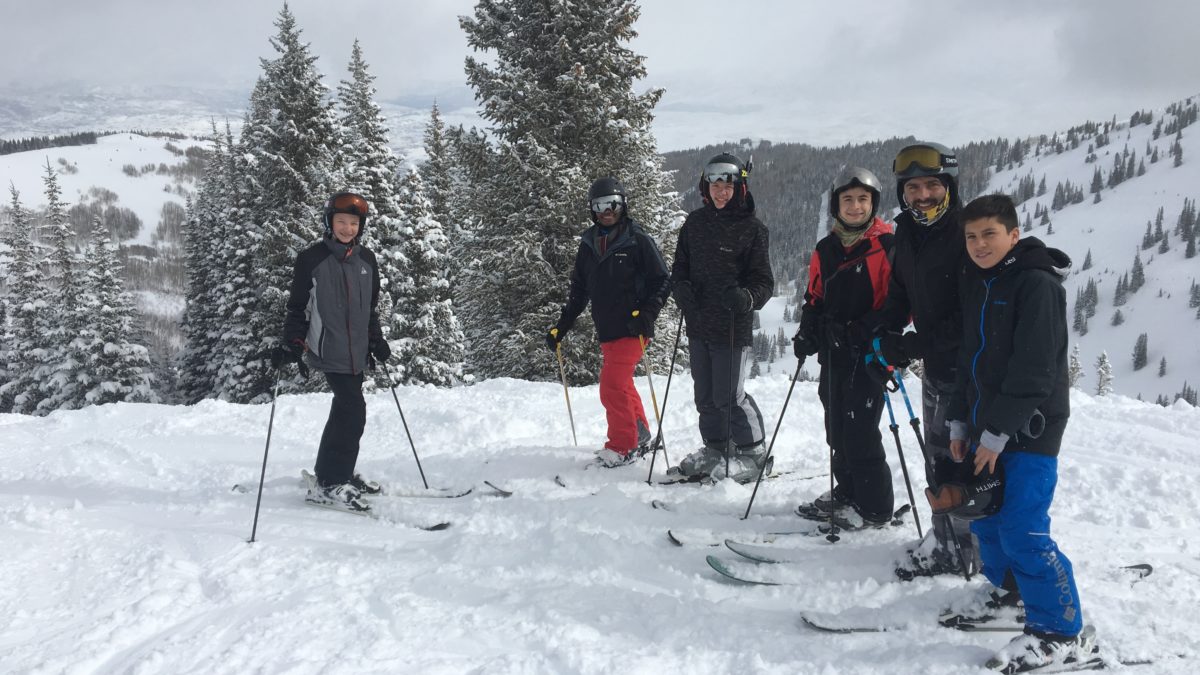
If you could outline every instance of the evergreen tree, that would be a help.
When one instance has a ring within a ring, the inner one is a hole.
[[[1085,376],[1082,367],[1079,356],[1079,347],[1077,343],[1072,347],[1069,357],[1068,375],[1070,387],[1075,387],[1080,380]]]
[[[1045,176],[1044,173],[1037,187],[1037,196],[1041,196],[1047,193],[1047,189]]]
[[[1104,181],[1101,169],[1097,166],[1095,169],[1090,189],[1090,193],[1097,194],[1104,188]],[[1109,185],[1113,185],[1113,184],[1110,178]]]
[[[471,187],[464,203],[464,262],[456,283],[471,290],[460,307],[472,366],[485,376],[556,379],[558,366],[541,345],[541,336],[555,323],[566,296],[580,231],[591,222],[585,195],[592,180],[609,174],[618,178],[628,190],[630,213],[668,254],[674,250],[677,204],[650,132],[652,112],[663,91],[634,92],[634,83],[645,76],[644,58],[627,49],[639,11],[635,4],[587,0],[571,3],[546,3],[539,0],[491,0],[477,4],[473,16],[459,19],[471,48],[488,54],[486,59],[467,58],[467,78],[482,106],[481,116],[493,125],[486,138],[467,136],[463,153]],[[574,381],[594,381],[601,363],[590,319],[585,313],[564,346]],[[675,309],[669,302],[658,320],[658,343],[673,344]],[[666,350],[650,350],[650,357],[663,365],[671,359]],[[495,232],[505,232],[505,246],[495,246]]]
[[[1122,313],[1120,309],[1117,309],[1114,314],[1111,320],[1110,325],[1114,326],[1118,326],[1124,323],[1124,318]]]
[[[1165,236],[1160,241],[1158,249],[1158,253],[1163,254],[1167,253],[1170,249],[1169,244],[1169,238]]]
[[[425,129],[423,138],[427,159],[419,168],[426,195],[430,204],[430,214],[433,219],[442,224],[444,230],[452,229],[454,221],[451,212],[452,190],[452,179],[451,152],[439,108],[435,101],[431,108],[430,119]]]
[[[1136,340],[1132,356],[1133,362],[1133,367],[1135,371],[1140,370],[1146,366],[1148,361],[1148,337],[1147,333],[1141,333]]]
[[[50,311],[41,282],[32,235],[33,224],[31,215],[21,203],[19,192],[10,184],[10,223],[5,240],[9,257],[6,276],[9,291],[4,298],[8,323],[0,326],[3,338],[0,342],[0,370],[0,412],[33,413],[42,398],[35,372],[45,357],[43,331]]]
[[[1200,284],[1198,284],[1193,279],[1189,292],[1189,308],[1195,308],[1200,307]]]
[[[1146,230],[1144,234],[1141,246],[1142,250],[1147,250],[1153,246],[1155,242],[1155,238],[1151,231],[1151,225],[1149,221],[1147,221]]]
[[[1080,270],[1085,271],[1091,269],[1093,265],[1091,249],[1089,248],[1085,256],[1085,259]]]
[[[239,237],[228,239],[224,253],[226,290],[221,302],[223,327],[216,350],[219,357],[216,388],[219,397],[238,402],[265,401],[276,378],[266,357],[278,340],[296,252],[320,235],[321,207],[336,181],[332,148],[337,139],[332,106],[308,45],[300,41],[300,32],[286,4],[275,22],[278,32],[270,41],[278,57],[262,61],[263,72],[254,89],[237,153],[239,164],[236,205],[230,214],[239,228]],[[280,384],[283,391],[296,390],[296,383],[286,380]]]
[[[1097,373],[1097,386],[1094,393],[1098,396],[1105,396],[1113,392],[1112,380],[1113,380],[1111,365],[1105,350],[1101,354],[1098,358],[1095,365]]]
[[[1167,361],[1164,355],[1160,360],[1158,372],[1158,377],[1164,377],[1167,372]]]
[[[448,387],[463,380],[464,336],[453,311],[448,274],[449,263],[448,242],[439,223],[432,217],[432,206],[426,197],[421,175],[415,171],[409,173],[403,184],[403,199],[401,220],[404,224],[399,252],[405,263],[405,280],[394,293],[396,308],[394,312],[395,332],[389,336],[401,381],[412,384],[425,383]]]
[[[78,385],[79,361],[70,346],[83,324],[78,300],[79,287],[77,258],[73,238],[56,173],[47,159],[43,181],[47,203],[45,227],[50,248],[46,278],[51,289],[53,300],[45,316],[46,322],[42,336],[45,352],[33,375],[40,388],[38,414],[47,414],[57,409],[75,409],[83,406],[82,394]]]
[[[82,299],[86,318],[85,325],[74,342],[74,347],[81,355],[83,366],[80,384],[85,389],[84,400],[92,405],[121,401],[138,402],[158,402],[158,396],[153,387],[154,380],[148,348],[136,342],[135,311],[131,297],[125,290],[120,274],[121,267],[111,246],[107,229],[97,216],[92,223],[90,242],[85,257],[87,272],[86,291]]]
[[[1129,288],[1129,292],[1134,293],[1138,291],[1145,283],[1145,278],[1144,269],[1140,258],[1140,254],[1135,253],[1135,258],[1130,275]]]

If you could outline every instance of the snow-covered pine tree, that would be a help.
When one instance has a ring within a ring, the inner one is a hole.
[[[1133,293],[1138,291],[1145,283],[1145,277],[1144,268],[1140,258],[1140,252],[1135,254],[1135,258],[1131,272],[1128,287],[1129,292]]]
[[[401,287],[407,283],[404,257],[400,250],[402,222],[396,182],[402,161],[389,147],[386,119],[375,101],[374,76],[369,73],[359,42],[355,39],[348,68],[350,79],[341,81],[338,88],[338,102],[341,112],[339,133],[340,145],[337,156],[341,168],[342,184],[339,188],[362,194],[370,201],[371,212],[361,239],[377,256],[381,287],[378,307],[384,336],[391,342],[398,339],[401,319],[397,314],[412,312],[413,308],[398,300]],[[381,368],[376,375],[378,385],[388,386]]]
[[[1085,271],[1089,269],[1093,266],[1092,255],[1090,248],[1087,251],[1084,261],[1081,268],[1081,271]]]
[[[1136,340],[1134,349],[1132,354],[1133,366],[1135,371],[1140,370],[1146,366],[1148,361],[1148,333],[1141,333]]]
[[[85,389],[83,396],[88,405],[95,405],[119,401],[138,402],[158,402],[158,396],[154,389],[154,377],[148,349],[137,341],[135,308],[120,276],[121,267],[111,247],[108,229],[97,216],[92,222],[90,242],[85,254],[86,282],[80,300],[85,312],[85,325],[73,344],[83,360],[80,385]]]
[[[1124,324],[1124,318],[1123,314],[1119,308],[1114,313],[1110,322],[1110,325],[1115,327]]]
[[[1070,387],[1075,387],[1080,380],[1085,376],[1082,367],[1079,355],[1079,347],[1077,342],[1072,348],[1069,356],[1068,375]]]
[[[6,243],[9,247],[7,311],[9,322],[1,347],[5,350],[5,367],[7,380],[0,389],[0,411],[33,414],[43,396],[34,373],[47,359],[45,333],[49,322],[50,310],[39,264],[39,256],[33,241],[34,222],[31,213],[21,204],[19,192],[10,184],[11,205],[10,226]]]
[[[555,322],[565,300],[580,232],[590,225],[586,196],[591,181],[608,174],[617,177],[627,189],[630,216],[640,222],[668,256],[674,251],[678,206],[650,131],[653,108],[662,94],[659,88],[636,94],[633,83],[645,76],[644,58],[627,48],[639,10],[635,2],[602,0],[546,3],[539,0],[487,0],[477,4],[473,16],[459,19],[472,50],[489,53],[485,59],[467,58],[467,78],[482,105],[481,116],[491,123],[489,142],[469,148],[468,170],[472,185],[463,213],[465,264],[456,282],[467,289],[459,314],[468,338],[469,360],[481,375],[549,379],[557,377],[557,365],[542,344],[542,336]],[[571,380],[595,382],[601,358],[586,311],[563,344]],[[673,344],[677,309],[669,302],[658,319],[656,344]],[[669,349],[649,347],[657,371],[670,361]]]
[[[251,96],[250,109],[238,146],[239,166],[245,164],[239,175],[236,217],[229,225],[238,227],[237,237],[229,237],[222,256],[229,268],[222,315],[224,328],[218,348],[220,360],[216,385],[221,398],[243,403],[266,399],[276,379],[268,360],[269,350],[278,343],[295,253],[321,235],[321,206],[336,180],[333,152],[336,124],[330,100],[308,45],[302,42],[293,16],[285,4],[275,24],[279,32],[270,40],[278,58],[262,61],[263,72]],[[280,391],[292,391],[305,388],[294,380],[282,380]]]
[[[423,143],[427,158],[419,167],[423,184],[430,206],[430,214],[433,219],[441,224],[446,236],[453,241],[452,232],[454,224],[451,208],[453,195],[452,158],[445,127],[436,100],[430,109],[430,118],[423,135]]]
[[[185,306],[182,322],[184,346],[179,363],[182,399],[190,404],[216,394],[217,343],[221,326],[221,308],[219,304],[225,285],[216,282],[224,277],[225,261],[221,255],[222,241],[230,232],[225,212],[233,205],[232,135],[227,122],[225,133],[219,132],[214,119],[210,138],[211,148],[205,169],[198,183],[194,201],[190,202],[183,238],[183,250],[186,277]]]
[[[395,293],[396,308],[394,318],[396,333],[391,338],[399,379],[405,383],[450,386],[462,380],[465,354],[464,337],[453,310],[448,273],[449,264],[448,243],[441,226],[433,217],[430,201],[426,198],[421,174],[413,170],[405,177],[402,187],[401,220],[403,224],[400,254],[406,263],[406,277]]]
[[[46,277],[53,300],[45,316],[46,324],[42,338],[46,352],[41,363],[36,367],[33,375],[40,389],[37,413],[43,415],[58,409],[74,409],[82,407],[84,403],[79,385],[80,360],[70,346],[82,327],[82,318],[78,298],[80,290],[79,264],[73,233],[69,223],[56,173],[47,159],[43,181],[47,203],[44,233],[50,248]]]
[[[1113,389],[1112,380],[1113,380],[1111,364],[1106,351],[1102,351],[1096,362],[1097,382],[1095,393],[1098,396],[1105,396],[1112,393]]]
[[[1164,377],[1167,372],[1167,362],[1165,356],[1161,357],[1158,372],[1158,377]]]

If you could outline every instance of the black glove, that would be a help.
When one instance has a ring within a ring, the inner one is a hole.
[[[867,327],[861,322],[857,320],[853,320],[846,323],[845,328],[845,332],[846,340],[852,348],[857,350],[861,353],[869,353],[871,350],[870,343],[873,336]]]
[[[819,345],[814,341],[807,337],[798,333],[792,338],[793,346],[793,352],[796,357],[802,361],[808,356],[815,354],[819,351]]]
[[[894,332],[888,332],[880,336],[878,351],[889,365],[899,368],[907,368],[913,359],[906,350],[906,340],[902,334]]]
[[[655,319],[655,313],[639,309],[633,312],[627,322],[626,325],[631,334],[645,337],[650,333]]]
[[[567,331],[556,326],[556,327],[547,332],[545,338],[547,347],[552,351],[557,351],[561,340]]]
[[[389,360],[392,353],[388,341],[382,340],[369,340],[368,347],[369,354],[381,363],[385,363]]]
[[[865,371],[870,379],[888,391],[894,393],[899,388],[892,375],[893,371],[891,366],[884,366],[875,353],[869,353],[865,358]]]
[[[288,363],[296,363],[301,374],[306,378],[309,376],[309,370],[307,365],[303,359],[305,348],[303,341],[299,340],[294,340],[293,342],[279,345],[272,349],[270,356],[270,361],[273,368],[278,370]]]
[[[722,303],[726,310],[730,310],[736,313],[747,313],[752,307],[753,303],[753,299],[749,291],[743,288],[736,286],[731,286],[724,291],[722,298]]]
[[[681,281],[674,284],[672,294],[678,307],[686,313],[693,313],[697,308],[697,301],[691,284],[687,281]]]

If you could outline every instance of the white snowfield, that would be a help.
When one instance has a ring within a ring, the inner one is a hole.
[[[0,617],[0,673],[973,673],[1009,633],[965,633],[936,627],[937,611],[981,582],[942,577],[902,583],[891,577],[892,561],[916,537],[912,522],[880,531],[844,534],[840,543],[800,535],[775,542],[810,561],[779,572],[800,585],[748,586],[725,580],[707,567],[704,555],[737,558],[725,548],[672,545],[665,532],[754,540],[754,533],[808,528],[791,510],[828,487],[827,455],[815,382],[798,383],[775,448],[779,470],[795,471],[763,484],[749,520],[741,521],[751,486],[647,486],[647,463],[611,470],[581,468],[605,438],[597,387],[571,390],[581,447],[573,448],[560,384],[496,380],[456,389],[400,388],[398,392],[431,485],[480,487],[458,500],[378,498],[379,520],[305,506],[299,473],[312,465],[330,399],[323,394],[278,399],[256,544],[248,544],[270,407],[207,401],[191,407],[116,404],[36,418],[0,415]],[[1096,398],[1075,391],[1053,512],[1055,537],[1075,565],[1087,621],[1096,625],[1105,653],[1125,659],[1158,659],[1130,673],[1193,673],[1198,670],[1200,483],[1195,466],[1200,410],[1181,404],[1167,408],[1122,397]],[[359,470],[397,490],[419,488],[420,480],[390,391],[371,395]],[[699,444],[689,377],[684,373],[672,380],[665,435],[672,462]],[[855,609],[896,631],[849,635],[820,634],[798,624],[800,613]],[[748,385],[773,430],[790,381],[780,366]],[[893,471],[898,504],[907,497],[885,414],[884,439]],[[920,474],[917,444],[905,418],[900,429],[911,473]],[[1152,576],[1136,582],[1118,566],[1143,561],[1156,566]],[[431,523],[453,521],[446,532],[425,532],[403,523]],[[488,496],[483,479],[516,492],[510,499]],[[923,499],[917,506],[927,527],[930,513]],[[650,507],[654,498],[668,503],[670,511]]]

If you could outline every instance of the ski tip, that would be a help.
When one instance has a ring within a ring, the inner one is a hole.
[[[710,567],[724,577],[731,580],[746,584],[755,585],[775,586],[780,584],[774,582],[753,580],[744,578],[736,575],[727,565],[723,560],[713,555],[707,555],[706,561]]]
[[[671,530],[667,530],[667,536],[671,543],[681,548],[684,544]]]
[[[447,529],[451,527],[453,523],[447,522],[442,522],[433,525],[427,526],[419,526],[419,530],[420,529],[427,531],[442,531]]]
[[[672,511],[671,507],[666,503],[657,499],[653,499],[651,503],[652,508],[669,512]]]
[[[1138,563],[1140,564],[1135,564],[1123,566],[1122,569],[1132,572],[1139,578],[1144,578],[1152,574],[1154,570],[1153,566],[1147,563]]]
[[[249,492],[249,488],[246,487],[240,484],[234,484],[231,488],[231,492],[239,493],[240,494],[245,494]]]
[[[483,484],[495,492],[495,496],[505,498],[511,497],[514,493],[512,491],[503,489],[488,481],[483,481]]]
[[[568,487],[559,474],[554,477],[554,482],[561,487],[565,488]]]

